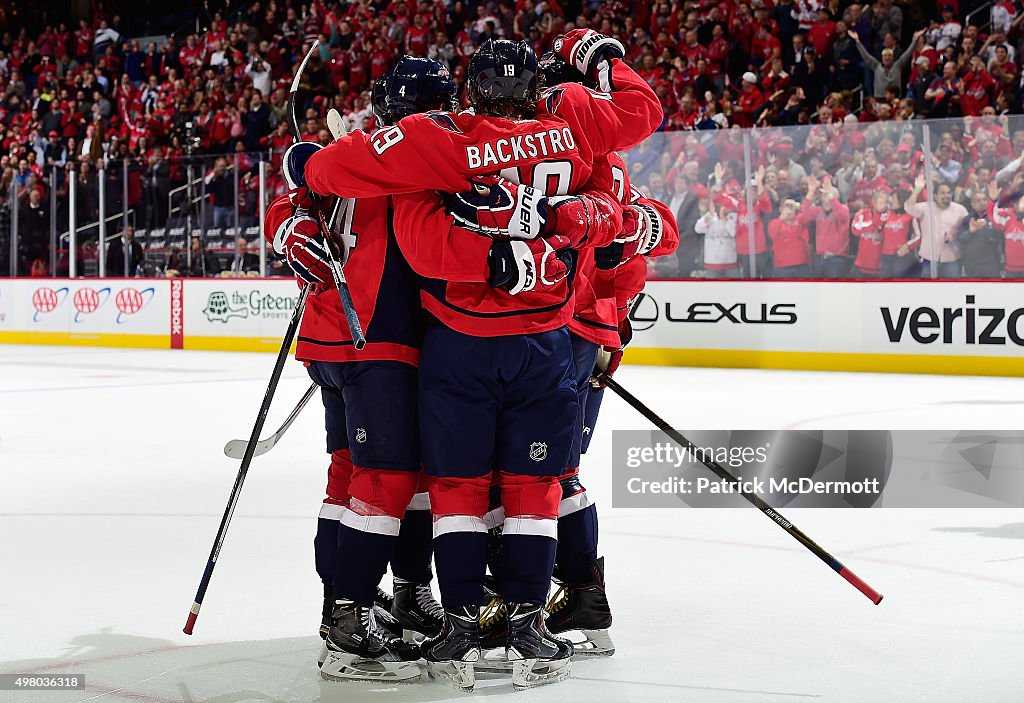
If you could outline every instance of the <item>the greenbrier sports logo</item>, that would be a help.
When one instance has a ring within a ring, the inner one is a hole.
[[[234,317],[248,318],[249,314],[248,307],[239,307],[233,308],[230,306],[227,293],[223,291],[214,291],[210,293],[207,304],[203,312],[211,323],[217,321],[224,323]]]
[[[253,290],[219,291],[211,292],[203,312],[209,322],[226,323],[234,317],[258,320],[288,319],[295,309],[296,300],[295,296],[281,296],[263,292],[258,289]]]

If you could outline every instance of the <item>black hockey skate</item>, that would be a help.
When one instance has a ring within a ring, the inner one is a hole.
[[[429,584],[418,584],[395,577],[394,582],[394,600],[391,611],[392,616],[403,629],[402,636],[407,642],[418,643],[429,637],[435,637],[441,632],[444,622],[444,610],[434,598]]]
[[[319,634],[323,642],[317,657],[317,663],[320,668],[326,659],[328,652],[326,640],[333,624],[333,614],[335,606],[335,600],[331,586],[325,584],[321,624],[319,630]],[[383,608],[380,604],[383,600],[392,598],[378,588],[377,594],[373,608],[378,623],[395,637],[402,637],[403,628],[391,614],[389,610]]]
[[[323,588],[324,592],[324,599],[322,613],[322,619],[319,632],[321,639],[326,640],[332,624],[332,614],[334,609],[335,601],[332,586],[324,584]],[[381,609],[390,613],[393,606],[394,598],[378,587],[377,594],[374,599],[374,605]],[[383,619],[386,627],[390,630],[395,631],[393,623]],[[401,637],[401,628],[398,628],[396,635]]]
[[[428,663],[428,672],[431,678],[437,678],[454,687],[466,691],[472,691],[475,684],[474,663],[479,660],[481,653],[479,635],[479,608],[475,606],[453,609],[445,609],[443,626],[440,634],[424,641],[421,648],[422,656]]]
[[[329,680],[359,680],[392,683],[405,683],[417,680],[422,672],[415,662],[419,657],[419,650],[394,635],[381,623],[379,614],[384,613],[379,608],[357,604],[349,600],[339,600],[333,609],[331,626],[325,643],[326,656],[320,668],[322,678]]]
[[[567,641],[553,636],[545,626],[545,609],[539,605],[506,603],[508,630],[506,646],[506,657],[512,665],[512,682],[517,691],[562,680],[570,674],[573,645]]]
[[[505,651],[508,629],[508,625],[504,601],[496,591],[494,583],[484,583],[485,602],[480,611],[480,624],[479,628],[482,653],[480,661],[476,665],[475,669],[479,672],[500,673],[507,673],[511,671],[511,663],[506,659]]]
[[[603,557],[596,560],[591,567],[593,578],[589,583],[573,584],[556,581],[558,587],[552,595],[546,607],[549,614],[546,624],[552,633],[558,634],[574,631],[581,633],[583,639],[571,638],[577,658],[581,658],[614,655],[615,649],[609,634],[612,618],[604,583],[604,562]]]

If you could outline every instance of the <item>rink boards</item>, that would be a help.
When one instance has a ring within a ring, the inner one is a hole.
[[[675,280],[650,282],[631,313],[634,337],[624,360],[630,364],[1024,376],[1024,301],[1015,282],[941,281],[868,282]],[[293,310],[299,289],[288,279],[0,279],[0,342],[97,346],[248,351],[276,351]]]
[[[632,363],[655,365],[1019,376],[1024,375],[1024,288],[1014,282],[944,281],[689,281],[650,281],[630,314],[635,336],[624,358]]]
[[[277,351],[298,296],[298,288],[291,279],[78,279],[15,279],[0,281],[0,343],[37,344],[246,351]]]

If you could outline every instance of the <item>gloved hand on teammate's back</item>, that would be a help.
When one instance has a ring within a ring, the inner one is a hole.
[[[464,192],[444,195],[446,211],[463,228],[497,239],[514,239],[527,240],[546,235],[552,209],[543,193],[532,187],[518,184],[498,176],[481,176],[472,179],[473,189]]]
[[[602,63],[614,58],[623,58],[625,54],[623,45],[616,39],[589,29],[575,29],[556,38],[552,46],[553,53],[588,77],[595,78]]]
[[[573,254],[570,240],[557,234],[530,240],[496,240],[490,247],[488,261],[490,271],[488,281],[491,286],[503,288],[513,295],[556,285],[566,278],[573,264]]]
[[[637,255],[646,256],[662,241],[663,225],[661,214],[654,208],[642,203],[634,203],[623,208],[623,227],[612,243],[604,247],[595,248],[594,252],[596,268],[606,270],[615,268]]]
[[[599,350],[591,380],[592,388],[604,388],[606,384],[604,380],[613,376],[620,364],[625,348],[632,339],[632,328],[628,316],[619,325],[620,346],[616,348],[604,346]]]

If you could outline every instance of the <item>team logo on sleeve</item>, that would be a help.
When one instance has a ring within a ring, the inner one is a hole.
[[[548,445],[544,442],[535,442],[530,445],[529,456],[530,459],[536,462],[542,462],[547,458],[548,452]]]
[[[442,112],[431,112],[426,114],[426,117],[438,126],[449,131],[460,134],[463,133],[450,115]]]
[[[564,90],[560,88],[555,88],[550,91],[546,97],[546,109],[548,113],[555,114],[562,100]]]

